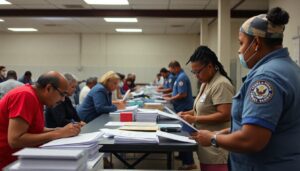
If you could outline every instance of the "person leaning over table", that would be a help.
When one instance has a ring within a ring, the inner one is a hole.
[[[76,110],[73,105],[72,102],[69,97],[73,95],[76,89],[77,84],[77,80],[74,75],[65,72],[64,76],[68,82],[68,88],[66,92],[67,94],[64,101],[60,103],[54,107],[50,108],[46,108],[45,117],[46,123],[46,127],[51,128],[62,127],[70,123],[76,122],[83,126],[85,125],[85,122],[81,121],[81,120],[78,115]]]
[[[118,75],[114,71],[110,71],[106,73],[100,78],[99,77],[98,83],[93,87],[84,100],[82,104],[81,103],[77,109],[77,111],[79,116],[83,121],[87,123],[91,121],[97,117],[103,114],[108,114],[109,112],[113,112],[119,109],[124,109],[125,107],[125,102],[121,101],[115,101],[113,105],[112,98],[112,92],[118,88],[119,83],[120,79]]]
[[[158,87],[157,90],[159,92],[166,93],[164,94],[170,93],[172,92],[173,86],[176,79],[176,77],[171,73],[170,72],[170,71],[165,68],[161,68],[160,73],[163,76],[164,80],[163,85]]]
[[[69,124],[62,128],[58,129],[50,129],[44,127],[44,123],[43,106],[52,107],[64,100],[68,85],[64,76],[57,72],[51,71],[40,76],[34,85],[30,85],[28,84],[14,89],[7,93],[0,102],[0,170],[7,165],[17,159],[12,154],[22,148],[29,147],[36,147],[54,139],[68,137],[78,135],[80,131],[80,126],[77,124]]]
[[[193,123],[197,129],[201,130],[204,129],[212,131],[216,131],[222,129],[230,127],[230,118],[232,98],[234,94],[234,88],[229,77],[224,69],[222,64],[218,60],[216,54],[210,49],[206,46],[201,46],[196,49],[194,53],[190,58],[188,62],[192,62],[191,63],[192,72],[201,83],[201,85],[199,93],[194,101],[194,105],[192,110],[185,112],[179,112],[179,115],[185,120],[190,123]],[[227,171],[227,166],[228,152],[222,148],[206,147],[198,146],[198,156],[200,163],[201,171]]]
[[[239,37],[240,44],[239,53],[240,62],[243,67],[251,69],[246,77],[242,86],[233,99],[232,110],[232,124],[231,129],[226,129],[219,132],[213,132],[206,130],[201,130],[192,135],[194,139],[204,146],[218,146],[230,151],[230,170],[235,171],[246,171],[250,170],[259,171],[277,171],[288,170],[293,171],[300,170],[300,115],[299,111],[300,97],[300,68],[290,57],[287,48],[283,48],[282,44],[284,28],[289,19],[289,14],[281,8],[277,7],[272,9],[266,14],[262,14],[251,18],[244,22],[240,28]]]

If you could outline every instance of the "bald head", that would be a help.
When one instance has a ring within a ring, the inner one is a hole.
[[[37,88],[43,89],[44,88],[49,84],[57,88],[59,88],[64,91],[67,90],[68,86],[68,83],[64,76],[58,72],[54,71],[49,71],[49,72],[42,74],[38,79],[36,83]]]

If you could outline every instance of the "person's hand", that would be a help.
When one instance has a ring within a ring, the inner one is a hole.
[[[180,117],[182,118],[189,123],[195,123],[197,120],[196,116],[194,116],[186,114],[187,115],[181,115]]]
[[[86,125],[87,124],[83,121],[80,121],[80,126],[82,127]]]
[[[178,112],[177,115],[180,116],[180,117],[184,115],[188,115],[188,112],[185,112],[181,111],[183,112]]]
[[[69,137],[78,135],[80,132],[81,128],[80,123],[70,123],[65,126],[57,130],[59,133],[61,138]]]
[[[122,101],[120,101],[115,104],[116,105],[118,110],[123,109],[127,108],[126,107],[126,102]]]
[[[173,99],[170,97],[165,97],[167,96],[163,97],[163,99],[167,101],[171,101]]]
[[[213,137],[214,133],[210,131],[206,130],[198,130],[198,131],[191,134],[191,138],[193,139],[203,146],[211,146],[211,138]]]

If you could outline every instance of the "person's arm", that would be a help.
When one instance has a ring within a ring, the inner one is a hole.
[[[36,147],[37,146],[45,143],[52,140],[66,137],[75,136],[79,134],[80,130],[80,126],[76,124],[69,124],[64,127],[60,129],[55,130],[37,134],[29,133],[27,131],[29,128],[29,124],[23,119],[19,117],[15,118],[9,119],[8,134],[8,141],[9,145],[13,148]]]
[[[112,103],[106,100],[107,98],[105,94],[105,92],[99,91],[97,91],[96,94],[93,95],[93,99],[95,108],[98,114],[99,113],[106,113],[113,112],[117,110],[117,107],[113,104],[109,105],[109,103]]]
[[[187,97],[187,93],[180,93],[174,96],[168,97],[164,97],[164,99],[170,101],[175,100],[179,100],[184,98]]]
[[[271,137],[272,133],[270,130],[259,126],[253,125],[248,125],[248,124],[243,126],[241,130],[234,132],[230,134],[223,134],[217,135],[217,142],[218,146],[230,151],[247,153],[245,152],[257,152],[263,149],[268,143]],[[192,137],[203,146],[210,146],[211,144],[211,139],[215,133],[205,130],[200,130],[196,133],[192,134]]]
[[[195,116],[191,115],[185,115],[181,116],[183,119],[190,123],[197,123],[195,122],[202,123],[220,123],[229,121],[231,117],[230,115],[231,113],[231,104],[221,104],[216,106],[217,112],[212,114],[206,115]]]

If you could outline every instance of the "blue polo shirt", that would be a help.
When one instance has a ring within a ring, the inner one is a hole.
[[[286,48],[281,49],[271,52],[257,63],[252,70],[250,70],[240,90],[233,99],[232,108],[232,132],[240,130],[244,124],[256,125],[270,130],[272,133],[270,140],[264,149],[256,153],[230,153],[230,163],[233,171],[246,171],[250,170],[257,171],[279,171],[286,170],[293,171],[300,170],[300,95],[300,68],[292,61]]]
[[[167,88],[165,89],[171,88],[172,89],[176,78],[173,74],[169,73],[168,77],[165,79],[164,80],[163,88]]]
[[[109,112],[113,112],[117,110],[116,106],[112,104],[112,93],[107,90],[102,84],[98,83],[93,87],[87,95],[83,102],[77,109],[78,114],[81,119],[86,122],[90,122],[91,121],[102,114],[108,114]]]
[[[172,103],[174,107],[175,112],[187,111],[192,109],[193,107],[193,103],[192,90],[190,81],[188,77],[182,69],[177,76],[176,80],[175,80],[172,92],[172,96],[176,96],[178,94],[183,93],[187,93],[187,97],[177,100],[173,100]]]

